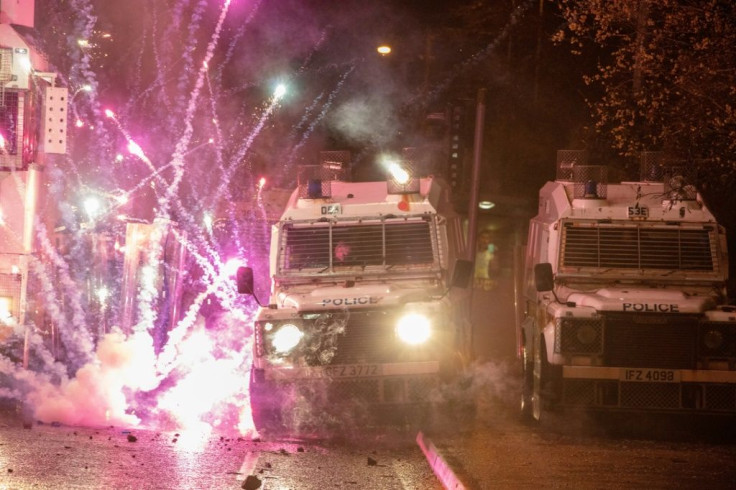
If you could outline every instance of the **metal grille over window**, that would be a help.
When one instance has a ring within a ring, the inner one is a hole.
[[[561,258],[561,267],[588,267],[592,268],[641,269],[715,272],[720,271],[715,246],[716,237],[714,228],[693,229],[586,226],[574,226],[566,223],[563,233],[563,252]]]
[[[307,165],[298,167],[298,180],[299,198],[313,199],[326,198],[331,197],[331,182],[343,180],[345,169],[337,164],[332,165]]]
[[[351,152],[343,150],[320,151],[320,160],[321,166],[329,168],[331,176],[336,180],[350,179],[351,171]]]
[[[581,165],[587,165],[588,155],[586,150],[558,150],[557,155],[557,167],[556,180],[563,181],[573,181],[573,167]]]
[[[3,139],[0,142],[0,153],[7,155],[17,155],[18,151],[19,119],[18,117],[19,99],[17,92],[3,91],[0,95],[0,135]]]
[[[643,182],[661,182],[663,177],[664,153],[660,151],[645,151],[641,153],[640,174],[640,180]]]
[[[12,80],[12,48],[0,48],[0,98],[4,98],[6,84]]]
[[[433,265],[435,261],[431,222],[423,219],[414,221],[402,221],[368,224],[334,225],[321,223],[307,226],[291,225],[285,226],[281,254],[280,269],[295,270],[318,268],[339,268],[345,266],[400,266]]]

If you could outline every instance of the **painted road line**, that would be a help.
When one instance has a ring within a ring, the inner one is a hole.
[[[421,430],[417,435],[416,441],[424,454],[432,470],[444,487],[449,490],[465,490],[466,488],[455,474],[437,449],[431,441],[425,438]]]
[[[239,470],[236,475],[236,480],[245,480],[249,475],[253,474],[259,458],[260,454],[258,451],[248,451],[245,455],[243,462]]]

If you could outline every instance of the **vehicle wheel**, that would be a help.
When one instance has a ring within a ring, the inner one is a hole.
[[[522,360],[521,391],[521,399],[520,408],[522,421],[526,423],[532,423],[539,419],[534,418],[533,402],[534,380],[533,363],[530,358],[526,348],[524,348]]]
[[[532,416],[535,421],[540,422],[546,412],[552,411],[557,405],[560,395],[559,390],[561,386],[561,368],[558,366],[553,366],[548,362],[546,346],[544,340],[545,339],[541,339],[538,350],[535,354],[534,363],[532,398]]]
[[[260,436],[272,436],[281,434],[284,429],[281,419],[280,413],[277,409],[259,406],[258,403],[251,400],[251,406],[252,416],[255,428]]]
[[[250,399],[251,413],[255,428],[261,436],[274,435],[278,435],[283,433],[285,429],[281,414],[281,408],[276,399],[276,395],[277,391],[275,387],[270,387],[263,383],[259,383],[253,380],[253,376],[251,376],[250,387]]]

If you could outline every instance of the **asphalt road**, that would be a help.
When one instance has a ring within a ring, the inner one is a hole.
[[[439,489],[443,488],[418,445],[416,428],[388,427],[381,429],[350,428],[332,439],[264,440],[210,433],[204,434],[109,427],[72,427],[35,423],[25,425],[10,412],[0,418],[0,489],[200,489],[254,488],[271,489]],[[733,418],[722,419],[629,415],[618,417],[598,417],[587,414],[559,414],[538,427],[522,424],[516,413],[514,391],[494,392],[486,390],[480,397],[475,418],[446,417],[441,425],[421,431],[457,480],[469,488],[580,488],[608,489],[671,488],[736,488],[736,425]]]
[[[472,428],[450,434],[430,436],[444,459],[467,488],[491,489],[495,488],[650,489],[736,489],[736,418],[707,418],[658,414],[647,416],[639,414],[603,415],[579,413],[553,415],[541,426],[532,426],[521,423],[515,411],[507,405],[485,404]]]
[[[442,489],[414,440],[414,435],[404,431],[376,432],[347,440],[330,440],[270,441],[213,434],[180,433],[113,427],[72,427],[34,423],[26,426],[11,414],[5,414],[0,427],[0,489],[212,489],[243,488],[260,483],[262,489],[324,489],[328,488],[417,489]]]

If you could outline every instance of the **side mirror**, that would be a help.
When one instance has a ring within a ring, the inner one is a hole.
[[[535,285],[537,292],[541,292],[552,291],[554,288],[554,279],[552,267],[551,263],[539,263],[534,266],[534,271]]]
[[[454,287],[465,288],[469,287],[470,284],[473,277],[474,269],[474,265],[472,261],[463,259],[457,259],[455,262],[450,285]]]
[[[237,269],[236,276],[237,290],[239,294],[245,294],[254,295],[254,288],[253,269],[249,267],[240,267]]]

